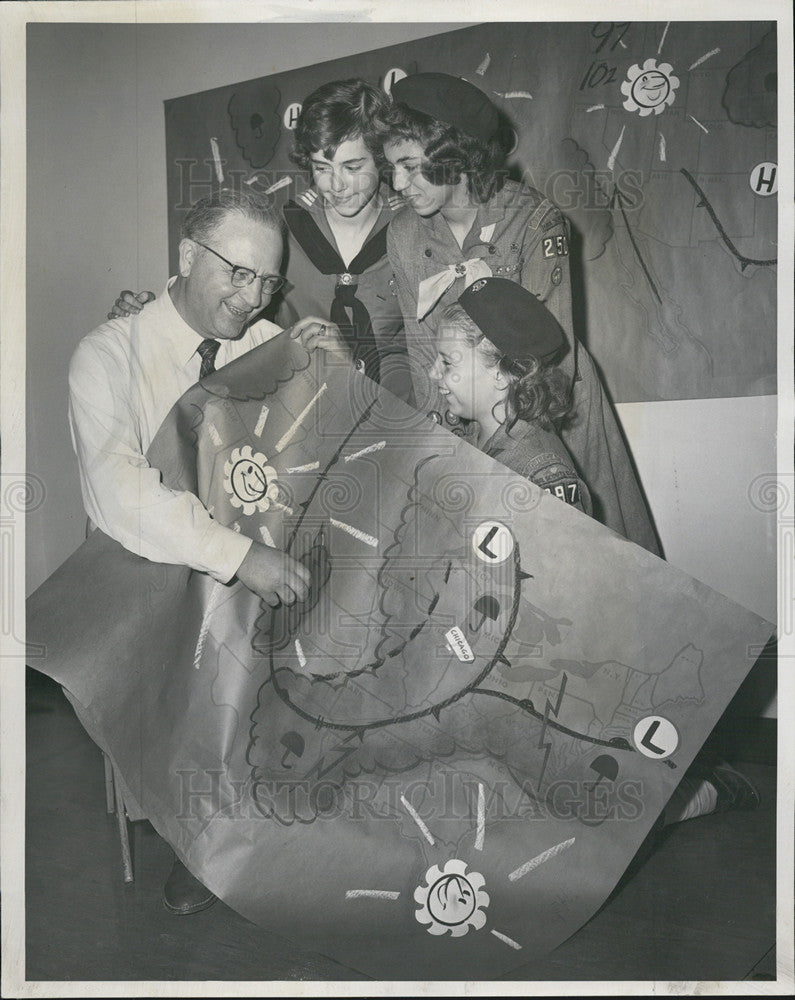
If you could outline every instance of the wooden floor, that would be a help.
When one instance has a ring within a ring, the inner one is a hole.
[[[221,903],[201,913],[185,917],[170,916],[161,903],[162,884],[173,860],[170,850],[146,822],[132,824],[135,882],[126,886],[122,880],[118,835],[114,818],[106,815],[102,756],[83,730],[56,684],[31,671],[28,679],[27,742],[26,980],[301,980],[354,981],[368,978],[327,957],[306,951],[255,926]],[[669,828],[658,846],[587,925],[544,960],[525,965],[504,978],[512,980],[628,980],[701,981],[775,979],[775,769],[771,747],[756,739],[734,744],[748,763],[742,769],[756,781],[764,800],[759,810],[700,818]]]

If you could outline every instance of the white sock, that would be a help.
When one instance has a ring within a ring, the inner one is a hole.
[[[717,804],[718,796],[717,791],[712,783],[704,779],[696,780],[685,776],[677,787],[664,812],[664,826],[705,815],[714,812]]]

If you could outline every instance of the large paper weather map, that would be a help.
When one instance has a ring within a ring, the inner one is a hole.
[[[205,884],[245,916],[377,978],[489,979],[544,953],[573,933],[605,900],[771,633],[773,627],[509,471],[349,368],[304,350],[283,334],[190,389],[167,418],[148,455],[170,487],[195,491],[218,521],[255,539],[284,548],[312,574],[307,600],[272,609],[238,584],[138,559],[106,539],[91,539],[32,600],[28,636],[52,649],[44,666],[84,705],[91,734],[109,750],[141,810]],[[79,630],[65,621],[75,615],[73,572],[90,581],[79,600],[102,609],[102,624],[85,611]],[[108,614],[124,623],[109,631]]]

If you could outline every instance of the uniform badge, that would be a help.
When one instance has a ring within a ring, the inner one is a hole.
[[[568,241],[564,235],[559,235],[555,237],[545,237],[542,242],[543,254],[544,258],[553,258],[557,256],[568,256]]]
[[[562,218],[561,214],[558,210],[553,208],[545,217],[541,225],[542,232],[546,232],[562,224]]]
[[[580,492],[578,483],[573,481],[569,481],[550,486],[544,487],[544,491],[569,504],[577,504],[581,502]]]
[[[470,286],[470,292],[474,293],[478,292],[484,288],[486,284],[486,279],[479,279]]]

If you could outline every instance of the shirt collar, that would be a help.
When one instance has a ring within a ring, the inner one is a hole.
[[[506,195],[504,186],[501,190],[494,193],[490,199],[479,205],[474,228],[479,232],[479,229],[498,222],[503,219],[506,213]]]
[[[376,195],[380,202],[381,208],[367,237],[365,243],[388,224],[395,212],[400,210],[404,201],[392,191],[389,186],[382,182]],[[332,246],[336,246],[333,234],[328,224],[322,198],[315,188],[310,188],[304,195],[297,198],[296,203],[311,215],[326,238]]]
[[[197,355],[197,349],[205,338],[188,325],[175,307],[170,295],[169,290],[176,280],[175,276],[170,278],[163,292],[152,305],[145,308],[142,315],[150,314],[151,319],[157,322],[159,339],[170,347],[179,365],[185,369]],[[219,341],[222,347],[224,342]]]
[[[505,199],[500,190],[486,202],[478,205],[476,217],[464,243],[465,246],[479,243],[492,244],[496,225],[504,218],[506,212]]]
[[[535,426],[522,419],[517,419],[508,431],[505,424],[501,425],[484,446],[484,450],[488,449],[488,454],[495,457],[505,452],[522,441]]]
[[[475,245],[492,243],[497,224],[506,216],[506,199],[503,194],[504,188],[484,203],[478,205],[475,218],[461,248],[462,252]],[[448,234],[454,240],[445,219],[439,213],[429,218],[418,217],[420,222],[429,227],[438,234]]]

